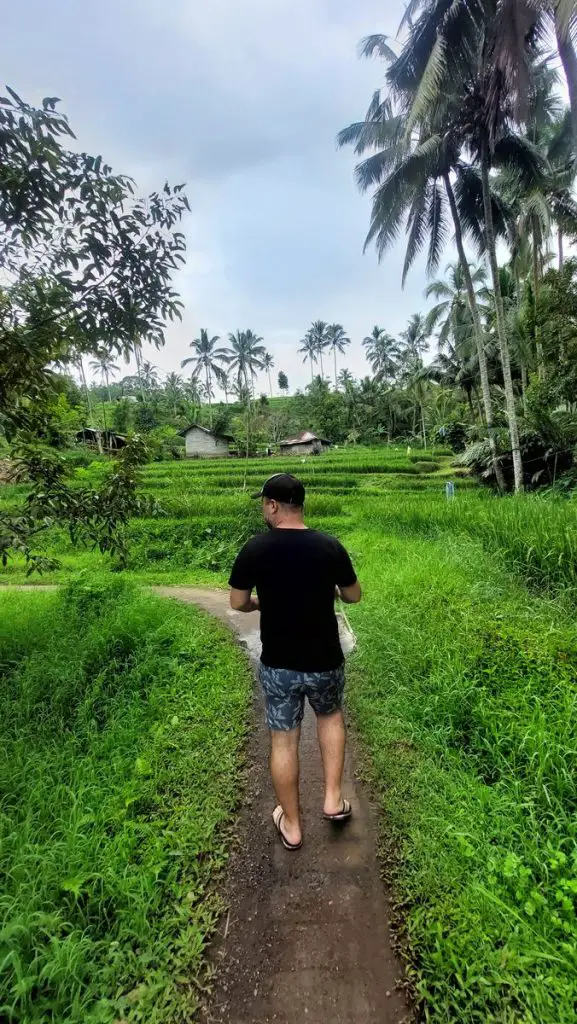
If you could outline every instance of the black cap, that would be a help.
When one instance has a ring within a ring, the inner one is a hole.
[[[305,489],[303,484],[295,477],[289,474],[280,473],[272,476],[264,483],[260,491],[252,495],[253,498],[265,498],[275,500],[283,504],[292,505],[298,507],[304,506],[305,496]]]

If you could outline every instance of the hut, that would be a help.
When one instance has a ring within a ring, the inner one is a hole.
[[[303,431],[294,438],[280,441],[280,451],[281,455],[304,455],[311,454],[315,455],[320,454],[330,447],[330,441],[319,437],[310,431]]]
[[[92,447],[109,451],[116,451],[122,448],[126,447],[127,442],[125,437],[111,430],[103,430],[89,427],[85,427],[74,436],[77,443],[85,443]]]
[[[228,457],[230,453],[229,447],[232,440],[231,435],[218,434],[198,424],[193,424],[178,432],[185,440],[186,458],[211,457]]]

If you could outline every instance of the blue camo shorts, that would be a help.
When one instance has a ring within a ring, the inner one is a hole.
[[[322,672],[301,672],[293,670],[268,667],[261,663],[260,670],[260,679],[266,702],[266,716],[268,727],[275,731],[289,731],[294,729],[302,722],[304,714],[305,698],[307,698],[316,715],[331,715],[342,707],[345,682],[344,664],[333,670]]]

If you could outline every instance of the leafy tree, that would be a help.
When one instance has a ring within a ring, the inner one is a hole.
[[[51,381],[51,364],[106,350],[117,355],[133,349],[133,338],[141,335],[160,347],[164,342],[164,320],[179,317],[181,305],[170,283],[170,274],[182,264],[185,245],[184,236],[174,228],[188,204],[179,186],[135,200],[132,180],[114,174],[101,158],[65,149],[63,139],[73,136],[66,117],[57,111],[57,100],[47,97],[41,109],[34,109],[10,89],[0,104],[0,220],[3,227],[2,258],[5,282],[0,307],[0,408],[9,434],[35,420]]]
[[[289,388],[289,383],[287,375],[284,371],[280,371],[278,375],[278,386],[281,391],[288,394]]]

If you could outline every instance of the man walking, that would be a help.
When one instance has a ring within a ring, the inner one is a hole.
[[[277,474],[269,478],[255,498],[262,498],[263,516],[271,532],[256,536],[241,549],[230,575],[230,605],[235,611],[249,612],[260,609],[262,649],[260,677],[265,696],[267,720],[271,733],[271,772],[278,803],[272,818],[284,847],[292,851],[303,846],[299,799],[299,741],[306,697],[315,713],[325,781],[324,817],[331,822],[345,822],[352,814],[350,803],[342,795],[345,743],[345,729],[342,707],[345,675],[334,604],[337,593],[345,603],[358,603],[362,592],[349,556],[337,539],[308,528],[304,521],[305,487],[290,474]]]

